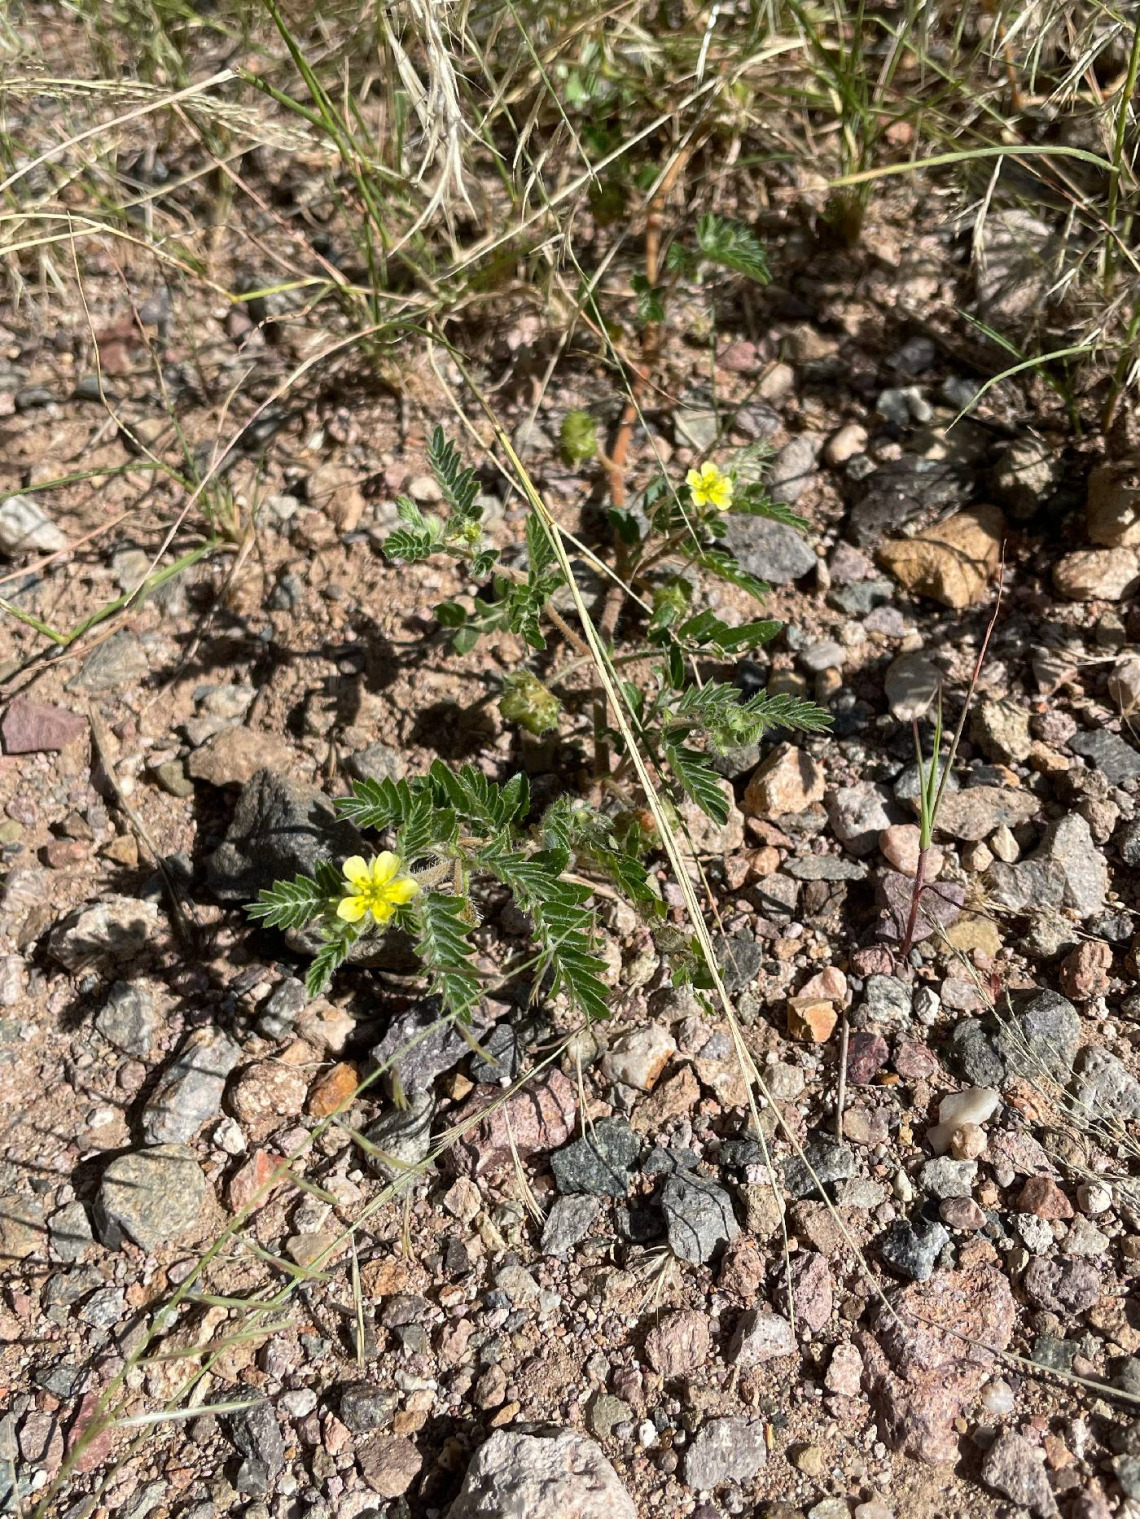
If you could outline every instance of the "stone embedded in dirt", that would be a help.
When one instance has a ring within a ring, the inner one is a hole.
[[[646,1092],[652,1091],[677,1049],[677,1042],[663,1025],[651,1024],[618,1036],[601,1062],[602,1073],[606,1080],[616,1082]]]
[[[552,1155],[549,1160],[560,1193],[621,1197],[627,1196],[632,1173],[641,1151],[641,1141],[624,1119],[601,1119],[590,1127],[585,1135]]]
[[[882,1438],[892,1447],[931,1463],[956,1460],[959,1440],[953,1422],[978,1391],[1000,1353],[1009,1345],[1017,1309],[1006,1275],[995,1267],[982,1264],[959,1270],[940,1270],[928,1281],[895,1290],[875,1314],[871,1330],[859,1339],[866,1366],[866,1381],[879,1412]]]
[[[791,857],[784,864],[784,872],[798,881],[848,881],[865,879],[868,873],[868,867],[859,861],[845,859],[838,855],[812,855]]]
[[[513,1164],[513,1152],[524,1158],[539,1153],[546,1153],[566,1144],[573,1130],[577,1107],[574,1083],[560,1071],[553,1071],[547,1078],[534,1082],[504,1103],[498,1102],[475,1128],[468,1128],[472,1117],[490,1106],[493,1097],[476,1092],[461,1109],[451,1115],[451,1123],[466,1130],[453,1152],[456,1167],[469,1176],[478,1176]]]
[[[366,850],[357,829],[337,818],[331,803],[319,789],[287,776],[260,769],[243,788],[237,800],[232,821],[222,844],[208,860],[208,881],[214,896],[224,901],[248,902],[280,878],[291,879],[299,873],[311,874],[322,860],[338,861]]]
[[[541,1247],[544,1254],[564,1258],[586,1236],[599,1213],[601,1206],[595,1197],[583,1194],[575,1194],[556,1199],[551,1207],[544,1224]]]
[[[785,585],[815,571],[818,560],[816,554],[807,539],[792,526],[762,517],[735,513],[728,516],[719,527],[719,535],[731,550],[745,571],[773,585]]]
[[[921,847],[920,829],[915,824],[894,824],[887,828],[879,835],[878,846],[885,859],[900,874],[913,878],[917,871]],[[943,853],[937,846],[931,845],[927,850],[923,879],[933,881],[940,875],[943,863]]]
[[[920,1218],[914,1223],[901,1219],[893,1224],[880,1243],[880,1257],[893,1271],[914,1281],[923,1282],[930,1278],[941,1253],[951,1238],[940,1223]]]
[[[971,1198],[961,1197],[952,1197],[941,1201],[939,1208],[939,1219],[950,1228],[963,1232],[977,1232],[987,1223],[986,1214],[979,1204]]]
[[[1061,1083],[1069,1081],[1081,1035],[1081,1020],[1074,1006],[1059,994],[1049,990],[1041,990],[1015,1000],[1015,1017],[1000,1027],[997,1036],[997,1047],[1004,1058],[1007,1074],[1039,1078],[1043,1072]]]
[[[85,1206],[77,1200],[62,1207],[52,1214],[48,1222],[49,1238],[53,1257],[66,1264],[73,1264],[81,1259],[94,1240],[91,1221]]]
[[[901,721],[910,723],[924,716],[936,698],[942,683],[942,673],[930,658],[920,650],[899,654],[888,667],[884,679],[885,692],[892,714]]]
[[[851,1033],[847,1053],[847,1078],[853,1085],[869,1085],[888,1062],[890,1053],[886,1040],[877,1032],[859,1030]]]
[[[1089,1045],[1082,1050],[1077,1065],[1077,1074],[1070,1088],[1078,1116],[1083,1113],[1089,1121],[1103,1122],[1106,1116],[1125,1121],[1140,1118],[1140,1083],[1119,1058],[1100,1046]]]
[[[970,735],[990,760],[1011,764],[1020,764],[1028,758],[1032,745],[1029,727],[1029,713],[1027,709],[1010,701],[984,700],[974,710],[971,717]]]
[[[0,720],[0,735],[5,753],[10,755],[59,751],[85,734],[87,729],[87,718],[61,707],[17,699],[10,703]]]
[[[337,1408],[341,1422],[354,1435],[363,1436],[390,1425],[398,1406],[399,1398],[396,1392],[378,1387],[369,1382],[360,1381],[344,1384],[340,1390]]]
[[[1003,334],[1025,336],[1039,319],[1049,291],[1056,278],[1057,235],[1044,220],[1017,206],[986,213],[979,226],[975,279],[978,313],[988,326]]]
[[[741,1315],[734,1332],[727,1355],[729,1364],[745,1369],[763,1364],[770,1360],[794,1354],[797,1348],[796,1339],[789,1320],[777,1313],[764,1309],[750,1309]]]
[[[714,935],[713,940],[726,989],[730,994],[739,991],[750,985],[760,972],[770,952],[765,944],[743,935],[730,936]]]
[[[255,1497],[265,1497],[284,1468],[286,1455],[285,1445],[276,1411],[268,1399],[260,1398],[251,1406],[226,1416],[224,1423],[231,1440],[243,1458],[234,1477],[234,1487],[240,1492]]]
[[[16,1195],[0,1196],[0,1262],[9,1264],[35,1256],[44,1259],[47,1254],[47,1235],[42,1204],[38,1200]]]
[[[1036,816],[1041,806],[1040,800],[1030,792],[1004,787],[978,785],[944,794],[937,820],[937,828],[952,837],[965,842],[975,842],[984,839],[1001,826],[1014,828]]]
[[[397,1107],[377,1119],[364,1130],[364,1136],[372,1148],[366,1152],[365,1159],[368,1169],[388,1183],[406,1179],[408,1171],[424,1162],[431,1150],[431,1127],[436,1113],[436,1101],[430,1090],[412,1094],[405,1107]]]
[[[667,1177],[661,1193],[660,1204],[664,1215],[669,1246],[679,1259],[694,1264],[704,1264],[713,1258],[722,1244],[732,1240],[739,1231],[729,1194],[714,1183],[690,1174],[678,1174]]]
[[[708,1315],[691,1310],[682,1310],[666,1315],[648,1334],[645,1344],[645,1354],[649,1364],[666,1382],[681,1377],[691,1378],[707,1360],[711,1345]]]
[[[361,1080],[361,1072],[353,1063],[341,1061],[336,1063],[316,1080],[309,1091],[306,1103],[306,1111],[310,1116],[320,1119],[340,1110],[354,1098]]]
[[[973,1160],[956,1160],[944,1155],[923,1163],[919,1178],[920,1185],[926,1194],[939,1200],[970,1197],[977,1180],[977,1163]]]
[[[1062,962],[1058,975],[1060,986],[1065,996],[1079,1000],[1088,1000],[1106,993],[1110,988],[1113,953],[1111,945],[1099,940],[1083,940]]]
[[[822,447],[822,436],[806,431],[793,437],[776,453],[769,466],[766,476],[766,486],[773,500],[789,505],[794,505],[808,485],[813,481],[816,471],[816,463]],[[743,518],[745,521],[762,519]],[[773,580],[770,572],[766,578]]]
[[[883,871],[876,880],[876,900],[882,910],[878,932],[880,938],[902,941],[910,931],[911,943],[917,943],[944,932],[956,922],[965,900],[966,888],[962,882],[931,880],[924,885],[915,904],[915,878],[895,871]]]
[[[826,1139],[819,1139],[805,1145],[803,1156],[797,1155],[787,1156],[782,1163],[784,1183],[790,1197],[797,1199],[818,1196],[819,1184],[826,1188],[836,1182],[845,1180],[853,1174],[855,1167],[855,1158],[850,1148]]]
[[[1018,1211],[1031,1214],[1042,1220],[1071,1220],[1075,1214],[1072,1204],[1057,1184],[1050,1177],[1039,1175],[1028,1178],[1016,1199],[1015,1206]]]
[[[284,736],[268,731],[255,731],[239,725],[222,729],[191,754],[186,768],[190,777],[220,788],[245,786],[260,769],[287,770],[295,761],[295,752]]]
[[[819,1333],[830,1320],[833,1306],[833,1285],[826,1256],[819,1252],[802,1250],[789,1257],[786,1279],[778,1284],[775,1301],[778,1307],[787,1312],[789,1293],[794,1314],[789,1312],[789,1319],[793,1319],[797,1328],[806,1328],[813,1334]]]
[[[1043,1452],[1014,1430],[1003,1429],[982,1459],[981,1476],[985,1483],[1038,1519],[1053,1519],[1059,1512],[1045,1469]]]
[[[1134,549],[1090,549],[1078,550],[1062,557],[1054,565],[1052,575],[1054,589],[1062,597],[1070,601],[1085,602],[1096,600],[1118,601],[1128,598],[1140,588],[1140,552]]]
[[[50,956],[71,973],[106,964],[118,968],[138,956],[157,933],[160,921],[159,909],[154,903],[124,896],[112,895],[71,913],[51,933],[48,943]]]
[[[1024,522],[1032,518],[1054,493],[1061,479],[1060,461],[1056,450],[1040,438],[1030,436],[1016,439],[999,453],[994,463],[991,480],[994,495],[1015,522]]]
[[[439,998],[428,997],[420,1000],[392,1019],[382,1038],[370,1050],[371,1059],[383,1071],[382,1084],[391,1096],[401,1093],[409,1097],[429,1091],[438,1077],[451,1070],[471,1052],[471,1046],[456,1027],[454,1019],[444,1015]],[[483,1024],[477,1019],[473,1032],[478,1039]]]
[[[448,1511],[448,1519],[508,1519],[515,1514],[529,1519],[638,1519],[637,1508],[598,1445],[580,1433],[562,1427],[533,1435],[499,1428],[477,1451],[469,1464],[461,1490]]]
[[[413,1442],[407,1436],[378,1432],[367,1437],[356,1444],[356,1458],[366,1485],[384,1499],[396,1499],[405,1494],[421,1470],[423,1459]]]
[[[998,1092],[991,1087],[975,1086],[964,1091],[951,1094],[941,1100],[938,1111],[938,1122],[927,1129],[925,1139],[936,1156],[945,1154],[950,1150],[954,1134],[965,1125],[979,1126],[987,1122],[996,1110],[1000,1101]],[[958,1024],[957,1029],[970,1028],[972,1024]]]
[[[1111,548],[1140,547],[1140,462],[1133,457],[1100,464],[1093,468],[1088,477],[1086,505],[1086,531],[1090,542]]]
[[[787,1019],[789,1036],[794,1039],[805,1042],[819,1044],[825,1043],[831,1036],[838,1022],[839,1013],[831,1001],[815,997],[801,995],[787,999]]]
[[[822,800],[825,790],[824,770],[809,754],[793,745],[785,743],[774,749],[748,782],[742,806],[746,815],[760,819],[802,814],[811,804]]]
[[[1000,510],[979,504],[908,538],[886,540],[878,550],[879,561],[907,590],[927,596],[952,609],[963,609],[980,600],[999,565],[1005,522]]]
[[[78,673],[67,682],[65,689],[90,694],[117,694],[140,684],[149,674],[149,666],[143,646],[134,634],[123,630],[97,644],[85,660]]]
[[[193,1031],[184,1041],[147,1101],[140,1120],[143,1136],[149,1144],[179,1144],[192,1140],[207,1121],[219,1115],[225,1083],[241,1056],[240,1047],[222,1031],[213,1027],[204,1027]]]
[[[966,502],[971,485],[968,475],[952,462],[945,459],[924,459],[910,453],[883,464],[867,478],[865,495],[851,510],[847,532],[859,548],[873,547],[887,535],[897,533],[913,522],[927,521]]]
[[[257,1061],[242,1071],[233,1084],[227,1103],[234,1115],[248,1132],[258,1137],[275,1126],[279,1120],[299,1116],[304,1109],[308,1088],[308,1074],[297,1064],[289,1063],[283,1059]]]
[[[891,808],[892,796],[888,788],[868,782],[860,782],[853,785],[836,789],[828,794],[826,805],[830,822],[835,835],[847,850],[858,857],[869,855],[875,850],[880,834],[892,825]]]
[[[1099,1298],[1102,1284],[1099,1271],[1088,1260],[1076,1259],[1063,1261],[1037,1256],[1027,1266],[1022,1281],[1025,1293],[1033,1304],[1048,1311],[1063,1314],[1081,1314],[1094,1306]]]
[[[1076,734],[1068,739],[1068,747],[1074,752],[1089,760],[1095,769],[1102,773],[1112,786],[1125,786],[1140,775],[1140,753],[1119,734],[1102,728]]]
[[[766,1462],[767,1454],[763,1424],[736,1417],[726,1417],[706,1421],[696,1433],[684,1455],[683,1475],[685,1483],[695,1491],[711,1492],[728,1483],[748,1484]]]
[[[210,1187],[193,1151],[183,1144],[161,1144],[116,1157],[104,1170],[94,1204],[94,1222],[99,1239],[110,1248],[120,1248],[126,1238],[150,1252],[198,1232]]]
[[[910,1023],[912,1008],[912,989],[897,976],[874,974],[867,977],[864,987],[861,1008],[861,1012],[865,1021],[890,1027],[904,1027]]]
[[[148,1055],[153,1046],[158,1030],[158,1017],[151,994],[141,985],[124,981],[116,981],[111,987],[106,999],[95,1020],[95,1027],[111,1044],[125,1053],[139,1057]]]
[[[23,495],[10,495],[0,502],[0,552],[10,558],[33,554],[55,553],[68,547],[66,536],[32,497]]]
[[[359,483],[360,473],[345,463],[328,461],[321,464],[308,475],[306,482],[306,497],[310,505],[325,513],[341,533],[351,532],[359,524],[365,504]]]

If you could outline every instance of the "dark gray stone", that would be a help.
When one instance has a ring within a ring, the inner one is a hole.
[[[724,519],[720,535],[735,555],[746,572],[775,585],[784,585],[815,571],[817,556],[804,536],[792,527],[767,518],[735,513]]]
[[[231,1440],[243,1458],[233,1481],[237,1491],[257,1497],[266,1495],[285,1465],[285,1444],[275,1409],[267,1400],[261,1399],[250,1407],[227,1416],[226,1427]]]
[[[931,1277],[940,1254],[950,1240],[950,1234],[941,1223],[921,1220],[914,1224],[905,1220],[898,1220],[889,1230],[880,1245],[880,1254],[885,1264],[900,1275],[916,1281],[926,1281]]]
[[[1069,1080],[1081,1035],[1080,1017],[1072,1003],[1056,992],[1042,989],[1016,1004],[1012,1023],[1005,1023],[999,1028],[996,1043],[1006,1067],[1007,1074],[1040,1078],[1042,1071],[1063,1084]]]
[[[738,1228],[730,1197],[723,1189],[699,1176],[676,1174],[666,1179],[661,1194],[661,1205],[665,1217],[667,1237],[671,1250],[680,1259],[696,1265],[710,1261],[722,1245],[737,1236]]]
[[[239,1046],[222,1031],[211,1026],[193,1031],[185,1040],[144,1107],[141,1122],[142,1134],[149,1144],[181,1144],[193,1139],[205,1123],[219,1114],[226,1080],[242,1055]]]
[[[743,936],[713,935],[713,941],[725,987],[730,994],[743,990],[759,975],[768,953],[764,944]]]
[[[957,466],[941,460],[926,460],[909,454],[887,462],[867,478],[867,492],[850,513],[848,532],[851,541],[860,547],[872,547],[911,524],[921,527],[938,516],[965,504],[972,483]]]
[[[214,896],[224,901],[249,902],[278,879],[291,879],[299,873],[311,874],[319,862],[368,852],[358,832],[351,824],[337,819],[330,801],[316,788],[287,776],[261,769],[240,791],[226,839],[207,862],[208,883]]]
[[[555,1200],[545,1221],[542,1237],[541,1247],[544,1254],[564,1258],[576,1244],[587,1235],[600,1210],[600,1205],[593,1195],[568,1195]]]
[[[399,1397],[395,1391],[382,1389],[366,1382],[360,1381],[347,1384],[340,1389],[338,1409],[340,1419],[353,1435],[365,1435],[390,1425],[399,1406]]]
[[[480,1047],[488,1053],[489,1059],[473,1058],[469,1070],[470,1078],[477,1083],[497,1084],[514,1080],[522,1067],[522,1049],[518,1031],[511,1023],[503,1021],[494,1025],[486,1036],[479,1038]]]
[[[767,1455],[762,1422],[753,1423],[740,1417],[726,1417],[706,1421],[697,1432],[684,1456],[684,1479],[688,1487],[696,1491],[711,1492],[729,1483],[744,1484],[750,1482],[766,1461]]]
[[[95,1021],[97,1029],[112,1045],[128,1054],[140,1057],[146,1056],[153,1046],[157,1030],[157,1017],[152,996],[143,986],[119,980],[113,984],[106,1000]]]
[[[787,874],[800,881],[836,881],[857,880],[865,878],[869,868],[860,861],[846,859],[835,855],[808,855],[794,857],[786,861],[782,868]]]
[[[553,1153],[551,1167],[560,1193],[623,1197],[628,1193],[630,1178],[640,1153],[641,1141],[624,1119],[601,1119],[592,1126],[584,1137]]]
[[[798,1155],[786,1157],[782,1164],[785,1186],[790,1196],[796,1199],[818,1196],[817,1181],[826,1188],[837,1182],[845,1180],[853,1174],[855,1167],[854,1155],[850,1148],[826,1139],[817,1139],[805,1146],[803,1158]]]
[[[116,693],[140,684],[150,672],[144,649],[135,635],[124,630],[114,634],[92,650],[78,672],[66,684],[66,690],[93,694]]]
[[[1125,786],[1140,775],[1140,753],[1120,735],[1102,728],[1074,735],[1067,746],[1075,753],[1089,760],[1096,769],[1102,773],[1112,786]]]
[[[396,1108],[382,1116],[364,1130],[365,1137],[378,1153],[366,1152],[366,1163],[372,1172],[387,1182],[394,1182],[406,1177],[409,1168],[417,1166],[425,1160],[431,1150],[431,1126],[436,1112],[436,1102],[430,1090],[420,1091],[412,1096],[406,1108]]]
[[[182,1144],[164,1144],[119,1156],[104,1170],[94,1205],[95,1226],[102,1243],[118,1249],[127,1237],[147,1251],[155,1250],[197,1229],[210,1186],[192,1150]]]
[[[430,1090],[436,1078],[454,1068],[470,1051],[470,1045],[456,1027],[453,1018],[443,1016],[439,999],[429,997],[413,1005],[394,1019],[380,1041],[371,1048],[371,1059],[384,1070],[383,1083],[391,1095],[401,1093],[410,1098]]]

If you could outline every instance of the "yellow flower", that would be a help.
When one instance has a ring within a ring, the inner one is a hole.
[[[342,872],[351,890],[338,904],[337,914],[342,920],[352,923],[360,922],[370,912],[377,923],[385,923],[391,918],[396,907],[410,901],[419,892],[419,885],[414,879],[401,874],[403,863],[397,854],[384,850],[369,861],[357,856],[350,857],[343,863]]]
[[[710,461],[703,464],[700,469],[690,469],[686,476],[686,482],[689,487],[693,503],[698,507],[710,505],[719,511],[727,511],[731,506],[733,494],[733,479]]]

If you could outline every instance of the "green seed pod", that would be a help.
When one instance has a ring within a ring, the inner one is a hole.
[[[523,670],[507,676],[503,683],[503,693],[499,703],[499,710],[505,720],[517,724],[537,737],[558,726],[561,703],[531,672]]]
[[[592,460],[597,455],[597,431],[594,419],[585,411],[573,410],[566,414],[561,425],[560,434],[560,450],[563,461],[568,467],[574,467]]]

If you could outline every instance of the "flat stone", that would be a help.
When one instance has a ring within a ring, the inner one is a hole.
[[[749,1483],[766,1463],[767,1453],[762,1424],[737,1417],[726,1417],[706,1421],[697,1432],[685,1453],[683,1470],[685,1483],[695,1491],[711,1492],[729,1483]]]
[[[792,857],[785,862],[782,868],[787,874],[800,881],[847,881],[864,879],[868,873],[868,867],[860,861],[847,859],[837,855],[808,855]]]
[[[151,1052],[158,1030],[158,1019],[153,999],[145,987],[124,981],[116,981],[112,986],[104,1003],[95,1020],[96,1028],[111,1044],[125,1053],[143,1058]]]
[[[42,1203],[32,1198],[10,1194],[0,1198],[0,1264],[11,1264],[34,1256],[42,1260],[47,1256],[47,1236]]]
[[[879,834],[890,826],[894,820],[890,811],[891,793],[884,787],[867,782],[860,782],[855,785],[839,788],[829,794],[827,800],[828,815],[835,835],[849,852],[859,857],[873,853],[877,846]]]
[[[853,507],[849,518],[848,531],[853,542],[861,548],[873,547],[887,535],[961,505],[967,498],[970,482],[962,470],[948,460],[927,460],[905,453],[900,458],[885,462],[867,478],[865,494]]]
[[[595,1197],[583,1193],[556,1198],[544,1223],[541,1245],[544,1254],[564,1258],[588,1233],[600,1211],[600,1204]]]
[[[691,1378],[707,1360],[711,1346],[709,1322],[707,1315],[693,1310],[681,1310],[664,1316],[646,1336],[645,1353],[650,1366],[667,1381],[682,1377]]]
[[[367,1486],[384,1499],[397,1499],[405,1494],[421,1470],[423,1459],[413,1442],[407,1436],[378,1432],[367,1437],[357,1446],[356,1453],[362,1476]]]
[[[1038,1519],[1053,1519],[1059,1512],[1045,1469],[1043,1452],[1014,1430],[1006,1429],[1000,1432],[982,1459],[981,1476],[985,1483]]]
[[[431,1149],[431,1128],[436,1112],[435,1098],[430,1091],[419,1091],[412,1095],[406,1107],[396,1108],[380,1117],[364,1130],[365,1137],[373,1148],[366,1153],[365,1159],[369,1170],[386,1182],[391,1183],[406,1179],[408,1172],[425,1161]]]
[[[125,896],[111,895],[68,915],[51,933],[48,943],[49,954],[61,965],[73,974],[87,968],[109,964],[118,967],[138,956],[156,935],[160,921],[159,908],[153,903]]]
[[[700,1177],[678,1174],[667,1178],[661,1193],[661,1206],[665,1216],[667,1237],[670,1247],[679,1259],[695,1264],[702,1264],[712,1259],[721,1245],[737,1236],[738,1228],[730,1197],[722,1188]]]
[[[185,1143],[194,1138],[207,1121],[218,1116],[226,1080],[240,1060],[240,1047],[222,1031],[213,1027],[204,1027],[193,1031],[184,1041],[146,1103],[141,1118],[142,1133],[149,1144],[166,1145]]]
[[[1068,740],[1068,746],[1073,752],[1089,760],[1094,768],[1102,773],[1111,785],[1123,787],[1140,776],[1140,752],[1119,734],[1102,728],[1078,733]]]
[[[1074,1103],[1086,1116],[1086,1121],[1102,1121],[1106,1113],[1125,1121],[1140,1118],[1140,1084],[1120,1059],[1104,1048],[1091,1045],[1081,1050],[1077,1065],[1078,1073],[1071,1086]]]
[[[68,547],[66,536],[30,495],[10,495],[0,503],[0,552],[10,558],[27,555],[55,553]]]
[[[176,1242],[198,1230],[210,1186],[192,1151],[182,1144],[163,1144],[117,1157],[103,1172],[94,1208],[96,1230],[103,1244],[118,1249],[127,1237],[149,1252]]]
[[[470,1052],[471,1046],[456,1027],[454,1020],[443,1015],[439,999],[430,997],[420,1000],[394,1018],[381,1039],[370,1049],[371,1059],[384,1073],[382,1080],[385,1089],[393,1096],[414,1097],[430,1090],[437,1078],[457,1066]],[[477,1027],[473,1032],[477,1038],[480,1032]]]
[[[149,675],[149,665],[142,645],[134,634],[124,630],[112,635],[93,649],[77,673],[66,684],[66,690],[94,694],[117,694],[139,685]]]
[[[189,776],[220,788],[245,786],[261,769],[287,770],[295,759],[293,747],[281,735],[267,731],[255,731],[242,726],[224,728],[191,754],[186,767]]]
[[[942,683],[942,673],[927,654],[919,650],[899,655],[888,667],[884,680],[885,691],[892,714],[902,722],[910,723],[924,716],[936,698]]]
[[[1053,585],[1058,595],[1070,601],[1083,602],[1102,600],[1115,602],[1130,598],[1140,587],[1140,552],[1131,548],[1108,549],[1097,548],[1077,550],[1058,559],[1053,566]]]
[[[584,1137],[551,1155],[551,1167],[560,1193],[623,1197],[627,1195],[632,1172],[641,1151],[641,1141],[624,1119],[601,1119],[589,1128]]]
[[[11,702],[0,719],[0,735],[5,753],[10,755],[41,752],[58,752],[84,735],[87,730],[87,718],[67,709],[17,698]]]
[[[969,508],[910,537],[885,541],[879,548],[879,561],[906,589],[931,598],[952,609],[961,609],[979,602],[998,567],[1006,522],[997,507],[979,505]]]
[[[818,1183],[826,1187],[850,1177],[855,1170],[855,1158],[849,1147],[822,1139],[811,1142],[804,1147],[804,1156],[794,1155],[785,1158],[782,1163],[784,1183],[790,1196],[797,1199],[818,1195]]]
[[[817,556],[803,535],[791,526],[765,518],[735,513],[726,518],[720,529],[720,535],[746,572],[774,585],[788,584],[813,572],[817,563]]]
[[[791,744],[777,745],[750,779],[744,796],[743,809],[746,815],[762,819],[802,813],[813,803],[822,800],[825,792],[825,777],[821,766],[806,752]]]
[[[721,935],[713,935],[713,941],[726,990],[730,993],[741,991],[754,981],[762,969],[769,952],[764,944],[742,935],[729,937]]]
[[[944,794],[937,821],[937,827],[952,837],[967,842],[976,842],[986,838],[999,827],[1006,826],[1012,829],[1036,816],[1040,809],[1040,800],[1027,791],[987,785],[979,785]]]
[[[478,1449],[469,1464],[461,1490],[449,1509],[448,1519],[510,1519],[525,1515],[527,1519],[638,1519],[637,1508],[599,1447],[584,1435],[563,1427],[533,1435],[500,1428]]]

